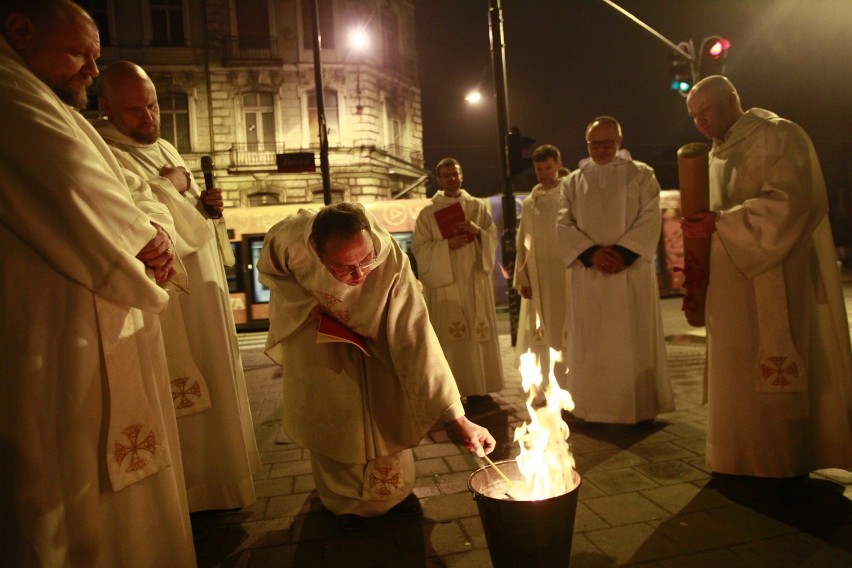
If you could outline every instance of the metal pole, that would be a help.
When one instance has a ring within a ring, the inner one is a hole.
[[[502,207],[503,211],[502,262],[507,277],[511,339],[512,345],[516,345],[520,304],[520,296],[513,286],[513,281],[516,253],[516,210],[509,165],[509,151],[508,147],[509,119],[505,65],[505,49],[501,0],[489,0],[489,31],[497,113],[500,147],[501,175],[503,192]]]
[[[619,12],[639,25],[654,36],[663,43],[671,50],[688,61],[695,63],[695,59],[693,55],[683,50],[664,36],[643,22],[638,18],[623,8],[619,6],[610,0],[601,0],[603,2]]]
[[[320,151],[320,161],[323,189],[324,205],[331,205],[331,185],[330,176],[328,134],[324,103],[324,89],[322,73],[321,40],[319,21],[319,15],[318,0],[312,0],[312,16],[315,83],[319,129]]]

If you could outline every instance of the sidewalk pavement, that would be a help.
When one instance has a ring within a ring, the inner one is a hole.
[[[702,400],[704,337],[684,324],[678,298],[663,299],[664,324],[676,409],[646,426],[601,425],[572,421],[569,441],[582,477],[570,563],[573,568],[618,566],[663,567],[777,567],[798,566],[827,568],[852,566],[852,473],[844,470],[821,470],[812,474],[813,496],[804,503],[782,503],[766,485],[753,479],[711,476],[704,463],[707,416]],[[492,566],[482,526],[467,480],[473,471],[486,464],[452,441],[442,426],[435,427],[415,450],[417,478],[415,489],[425,512],[423,519],[392,515],[369,520],[362,530],[344,534],[316,498],[308,452],[290,442],[280,428],[281,370],[262,354],[263,333],[240,338],[258,444],[264,466],[256,479],[257,503],[245,510],[193,514],[198,562],[201,567],[429,567],[476,568]],[[517,455],[512,433],[528,416],[508,334],[500,337],[507,388],[468,412],[471,419],[489,428],[499,442],[491,459],[511,459]],[[851,309],[852,284],[846,283],[847,307]]]

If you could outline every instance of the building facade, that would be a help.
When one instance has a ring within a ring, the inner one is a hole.
[[[174,144],[198,175],[202,155],[212,156],[217,182],[225,194],[226,207],[323,202],[323,185],[320,170],[319,116],[313,45],[313,0],[77,0],[97,21],[101,35],[101,66],[117,60],[128,60],[143,66],[156,85],[160,105],[162,136]],[[316,0],[322,44],[323,99],[328,136],[332,200],[375,201],[402,196],[423,197],[427,175],[423,162],[423,134],[415,40],[413,0]],[[279,172],[277,156],[313,152],[316,172]],[[88,113],[97,114],[96,82]],[[361,50],[350,40],[360,33],[367,43]]]

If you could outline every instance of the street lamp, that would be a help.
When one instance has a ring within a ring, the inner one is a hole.
[[[470,104],[475,105],[481,103],[482,94],[477,90],[475,90],[470,92],[465,96],[465,100]]]
[[[369,35],[364,27],[360,26],[350,30],[349,37],[350,53],[363,53],[369,48],[370,40]],[[356,74],[357,80],[356,91],[357,103],[355,109],[355,114],[360,116],[363,112],[363,107],[361,103],[360,70],[360,57],[356,69]]]

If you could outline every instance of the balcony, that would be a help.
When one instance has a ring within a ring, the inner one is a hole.
[[[278,56],[277,43],[277,37],[257,36],[229,36],[225,38],[225,53],[223,65],[227,67],[240,66],[278,66],[283,64],[283,60]]]
[[[282,153],[284,149],[278,149],[275,142],[258,142],[254,143],[233,143],[229,151],[230,155],[230,168],[257,169],[276,170],[276,153]]]

